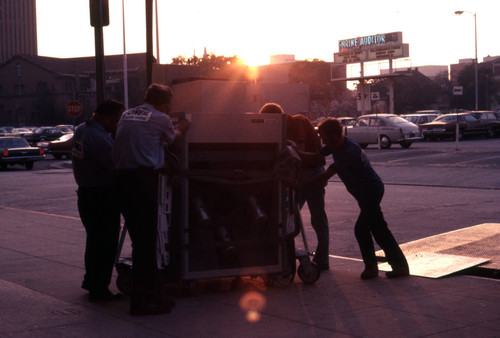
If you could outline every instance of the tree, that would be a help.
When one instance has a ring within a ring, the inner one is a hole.
[[[490,61],[478,65],[478,110],[486,110],[490,109],[490,101],[494,100],[498,101],[497,92],[497,85],[495,81]],[[463,86],[463,94],[453,96],[451,102],[451,108],[459,109],[459,108],[472,110],[475,109],[475,65],[471,64],[463,69],[458,75],[457,81],[459,86]]]
[[[289,78],[291,83],[308,83],[310,86],[310,96],[311,100],[330,100],[341,97],[347,90],[345,82],[331,83],[331,64],[321,60],[314,59],[312,60],[298,61],[293,64],[292,65],[289,72]]]
[[[183,56],[172,58],[172,64],[177,65],[191,65],[200,66],[202,76],[208,78],[223,79],[241,81],[246,81],[250,79],[249,67],[243,63],[243,61],[236,56],[229,57],[223,56],[218,56],[213,53],[209,54],[205,54],[201,59],[195,55],[187,59]]]
[[[436,102],[439,95],[446,94],[445,90],[438,84],[421,73],[417,70],[412,70],[409,76],[402,76],[391,79],[374,80],[371,86],[371,90],[381,93],[381,98],[385,98],[388,102],[389,81],[393,80],[394,98],[394,109],[396,113],[412,112],[413,111],[425,109],[429,109],[432,104]]]

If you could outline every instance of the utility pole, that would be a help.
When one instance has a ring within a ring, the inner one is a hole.
[[[153,0],[145,0],[146,16],[146,55],[147,87],[152,83],[152,76],[153,52]]]
[[[96,97],[97,105],[104,101],[105,95],[105,80],[104,57],[103,27],[109,25],[109,11],[108,0],[89,0],[90,10],[90,16],[91,26],[94,27],[95,45],[96,73]]]

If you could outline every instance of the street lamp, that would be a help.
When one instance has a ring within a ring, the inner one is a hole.
[[[458,10],[460,11],[455,11],[454,13],[459,16],[463,14],[464,13],[468,13],[474,16],[475,36],[475,109],[477,112],[478,108],[478,67],[477,46],[477,24],[476,15],[475,11],[474,13],[467,11],[462,11]]]

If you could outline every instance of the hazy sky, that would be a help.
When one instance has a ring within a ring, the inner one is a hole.
[[[295,54],[297,60],[316,58],[333,62],[333,53],[338,52],[338,41],[347,38],[399,31],[403,31],[403,42],[409,44],[411,60],[397,60],[396,66],[446,65],[457,63],[460,58],[474,58],[474,16],[468,13],[458,16],[453,13],[458,9],[477,13],[478,57],[480,61],[487,55],[500,55],[500,27],[499,22],[500,0],[430,0],[408,1],[404,0],[354,1],[322,0],[254,0],[250,1],[228,0],[158,0],[159,15],[160,63],[170,63],[172,57],[182,55],[189,57],[195,53],[201,57],[205,46],[209,53],[228,56],[237,55],[251,65],[268,63],[270,54]],[[94,32],[89,23],[89,0],[37,0],[38,55],[62,57],[89,56],[94,54]],[[146,52],[144,0],[125,0],[126,46],[129,53]],[[104,28],[105,54],[119,54],[123,52],[122,17],[122,0],[109,0],[110,12],[110,25]]]

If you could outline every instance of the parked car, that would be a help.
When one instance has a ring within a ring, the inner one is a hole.
[[[14,128],[6,127],[0,127],[0,136],[7,136],[11,134],[11,130],[15,129]]]
[[[63,158],[63,156],[69,159],[71,157],[73,142],[73,133],[69,133],[62,136],[58,139],[53,141],[48,142],[47,149],[47,153],[51,154],[57,159]]]
[[[25,137],[29,144],[33,146],[36,146],[38,142],[49,141],[55,140],[61,137],[64,133],[62,130],[54,127],[40,127],[36,129],[32,131],[32,133],[26,136]]]
[[[27,135],[32,133],[32,131],[26,128],[14,128],[11,133],[12,136],[19,136],[23,137]]]
[[[352,117],[336,117],[336,119],[340,121],[344,127],[351,125],[354,125],[355,121],[356,123],[356,118]],[[318,126],[326,119],[331,118],[332,117],[321,117],[312,122],[314,127],[316,131],[318,130]]]
[[[440,115],[443,113],[439,110],[418,110],[414,112],[416,113],[414,114],[431,114]]]
[[[397,142],[404,148],[409,148],[413,142],[422,140],[423,136],[418,127],[414,124],[394,114],[371,114],[358,117],[355,124],[345,128],[345,134],[355,140],[362,148],[366,148],[370,144],[377,144],[380,138],[380,147],[383,149],[389,149],[393,143]]]
[[[31,170],[33,167],[35,161],[43,160],[45,157],[43,149],[36,147],[31,147],[25,139],[21,137],[0,137],[0,166],[3,170],[9,165],[19,164],[24,165],[26,169]]]
[[[495,111],[466,111],[469,113],[477,119],[481,121],[486,121],[491,122],[496,121],[500,121],[500,113],[499,113]]]
[[[435,140],[436,139],[452,138],[456,137],[456,133],[457,119],[458,121],[458,138],[462,139],[466,137],[480,136],[493,137],[500,134],[500,121],[483,120],[479,120],[474,116],[472,112],[462,112],[464,113],[442,115],[431,122],[421,125],[422,130],[425,139]]]
[[[403,118],[407,120],[412,123],[416,124],[418,126],[425,123],[431,122],[440,115],[433,113],[416,113],[414,114],[405,114],[399,115]]]
[[[73,133],[74,131],[74,126],[72,125],[63,124],[61,125],[56,125],[55,128],[59,129],[65,133]]]
[[[349,126],[351,126],[355,124],[356,120],[356,118],[352,117],[338,117],[337,120],[339,120],[342,124],[344,127]]]

